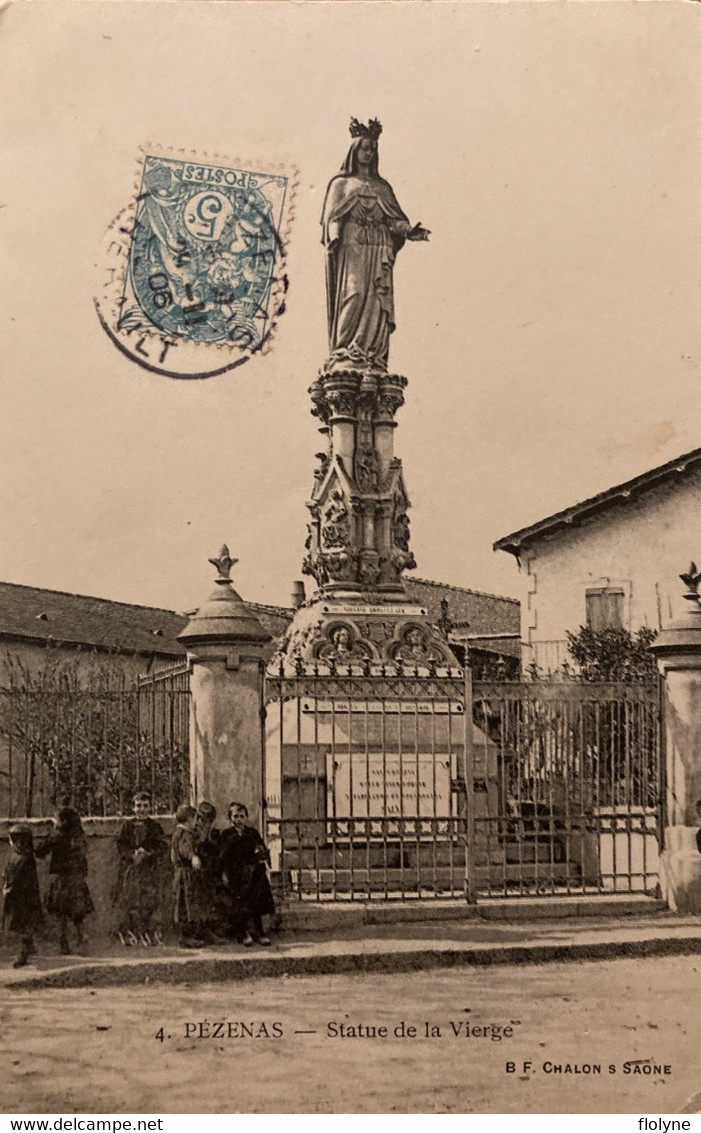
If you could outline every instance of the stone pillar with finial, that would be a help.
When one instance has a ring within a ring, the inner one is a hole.
[[[230,575],[234,563],[225,544],[217,557],[209,560],[217,571],[214,589],[207,601],[195,613],[178,639],[186,646],[191,675],[190,772],[192,801],[196,804],[206,799],[215,805],[219,818],[225,818],[228,804],[235,800],[246,804],[252,822],[260,829],[264,813],[263,672],[270,636],[233,587]]]
[[[697,845],[696,834],[701,822],[696,803],[701,799],[701,598],[699,594],[701,575],[692,561],[688,573],[679,575],[686,588],[684,597],[688,604],[684,614],[659,633],[652,646],[663,681],[666,778],[665,786],[663,848],[660,861],[660,882],[662,894],[672,909],[681,913],[701,912],[701,854]]]

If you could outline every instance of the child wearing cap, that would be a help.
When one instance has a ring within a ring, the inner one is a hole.
[[[29,826],[18,824],[10,828],[10,854],[5,873],[3,892],[4,899],[3,924],[20,939],[20,950],[13,966],[18,968],[26,965],[30,956],[35,954],[34,934],[42,923],[43,918],[32,834]]]

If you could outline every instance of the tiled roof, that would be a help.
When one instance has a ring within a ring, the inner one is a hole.
[[[246,606],[255,613],[266,630],[274,639],[281,637],[292,620],[295,611],[291,608],[268,605],[252,602],[246,602]]]
[[[0,638],[31,641],[175,659],[183,656],[185,651],[177,638],[188,623],[190,614],[118,602],[112,600],[0,582]],[[447,599],[449,619],[472,638],[481,634],[486,638],[519,631],[519,604],[516,600],[420,579],[406,578],[407,596],[426,607],[432,620],[437,621],[441,615],[441,599]],[[266,630],[276,639],[283,634],[294,614],[292,608],[248,602],[248,606],[258,617]]]
[[[491,637],[487,636],[473,636],[468,632],[464,638],[458,632],[454,635],[456,642],[465,644],[472,650],[516,657],[521,657],[521,646],[520,635]]]
[[[543,536],[578,525],[584,520],[613,507],[619,506],[638,496],[643,492],[667,483],[678,481],[680,477],[701,468],[701,448],[697,448],[626,482],[615,486],[586,499],[535,523],[503,537],[494,543],[494,550],[503,550],[515,555],[519,554],[523,546]]]
[[[404,577],[408,596],[426,607],[432,621],[436,622],[441,616],[441,600],[446,599],[448,603],[448,615],[454,626],[464,630],[468,636],[479,635],[491,636],[506,633],[520,634],[520,605],[518,600],[413,577]]]
[[[177,638],[187,623],[187,616],[172,611],[123,603],[99,598],[0,582],[0,636],[56,644],[62,644],[152,656],[179,657],[185,653]]]

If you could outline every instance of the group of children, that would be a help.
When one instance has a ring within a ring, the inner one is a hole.
[[[271,862],[261,835],[249,825],[246,805],[235,801],[228,809],[229,828],[222,831],[213,826],[217,814],[212,804],[203,801],[198,808],[183,806],[176,812],[176,825],[170,841],[170,859],[173,869],[173,917],[183,947],[198,947],[215,941],[235,939],[246,946],[271,944],[261,917],[275,912],[266,866]],[[68,924],[74,925],[78,946],[83,942],[83,920],[94,908],[87,882],[87,844],[78,812],[68,806],[59,809],[53,832],[35,846],[29,825],[15,824],[10,831],[10,853],[5,874],[3,924],[20,939],[20,950],[13,966],[22,967],[36,951],[34,937],[44,920],[35,858],[50,855],[49,869],[51,880],[45,908],[58,919],[60,952],[69,954]],[[123,945],[157,945],[163,942],[157,919],[163,903],[167,841],[163,828],[150,814],[150,797],[142,791],[134,796],[134,815],[123,823],[116,838],[118,860],[116,882],[112,896],[118,920],[117,937]]]
[[[171,842],[171,860],[174,870],[174,921],[179,926],[181,946],[190,947],[213,942],[217,937],[234,938],[246,946],[256,943],[267,947],[271,942],[263,927],[262,917],[275,911],[266,867],[269,863],[269,855],[260,834],[248,824],[248,810],[242,803],[233,802],[228,811],[230,827],[222,832],[214,828],[215,811],[211,804],[203,803],[198,809],[188,806],[181,807],[176,814],[176,825]]]

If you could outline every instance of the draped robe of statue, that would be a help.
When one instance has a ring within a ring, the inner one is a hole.
[[[322,219],[322,241],[327,250],[327,289],[330,365],[386,370],[389,350],[389,336],[395,328],[393,285],[393,268],[396,254],[403,245],[411,226],[400,207],[388,182],[378,176],[376,156],[366,176],[358,176],[356,159],[357,139],[351,147],[342,172],[331,180],[327,190]]]

